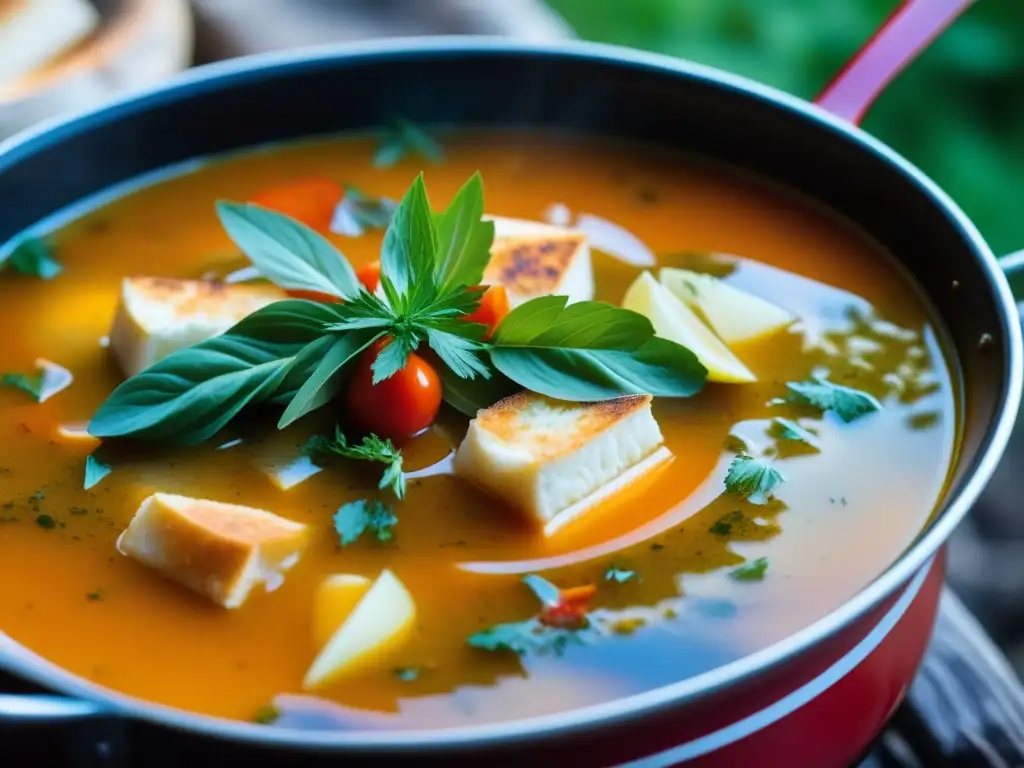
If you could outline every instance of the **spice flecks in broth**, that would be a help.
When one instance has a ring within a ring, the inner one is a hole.
[[[83,447],[52,438],[58,424],[87,421],[121,376],[96,341],[109,331],[122,276],[137,273],[192,279],[212,269],[222,276],[244,266],[213,214],[214,199],[250,199],[261,190],[297,179],[326,176],[375,196],[398,199],[424,163],[412,152],[385,169],[372,165],[373,142],[357,140],[297,145],[216,162],[132,193],[54,234],[52,241],[66,270],[48,282],[0,276],[0,318],[5,326],[4,370],[31,371],[37,357],[60,360],[75,383],[44,404],[0,388],[0,577],[20,588],[0,592],[0,629],[61,665],[119,690],[188,709],[243,719],[276,702],[278,724],[354,728],[458,725],[539,714],[616,698],[707,671],[781,639],[832,610],[881,572],[920,531],[942,493],[958,424],[951,374],[928,313],[894,266],[856,231],[813,207],[741,175],[671,155],[589,141],[518,135],[479,135],[446,139],[443,164],[425,166],[431,196],[446,201],[477,168],[486,182],[488,214],[538,221],[553,201],[614,221],[638,237],[654,254],[707,253],[744,255],[726,260],[662,256],[657,264],[715,273],[798,317],[794,327],[733,350],[759,381],[746,385],[710,385],[693,400],[655,399],[654,415],[675,458],[671,467],[547,541],[495,511],[499,503],[447,472],[445,461],[466,423],[453,415],[404,448],[407,487],[392,541],[340,545],[331,517],[346,503],[379,496],[381,464],[345,461],[278,487],[266,473],[272,417],[234,424],[209,444],[185,450],[109,446],[114,472],[90,490],[82,489]],[[311,528],[310,548],[277,592],[257,595],[232,616],[113,552],[113,543],[141,501],[155,490],[268,509]],[[385,568],[393,570],[416,602],[416,625],[410,638],[386,663],[312,697],[294,695],[317,650],[311,637],[314,594],[326,574],[349,573],[374,578]],[[540,606],[519,579],[534,572],[560,587],[596,585],[587,609],[597,632],[553,655],[494,653],[468,646],[465,639],[499,625],[531,620]],[[815,375],[872,395],[884,408],[848,424],[829,411],[769,403]],[[787,478],[764,506],[725,492],[724,479],[736,452],[722,448],[729,433],[741,436],[750,455],[769,459]],[[592,253],[596,298],[618,305],[639,270],[604,253]],[[382,232],[369,227],[361,236],[325,235],[358,267],[379,257]],[[329,409],[274,437],[299,450],[311,434],[328,434],[341,415]],[[784,418],[812,434],[816,451],[792,450],[771,425]],[[631,167],[653,193],[637,204],[637,185],[616,178],[621,167]],[[428,670],[411,679],[392,673],[395,668]],[[760,571],[759,578],[735,579],[738,567]],[[611,568],[629,579],[606,579]]]

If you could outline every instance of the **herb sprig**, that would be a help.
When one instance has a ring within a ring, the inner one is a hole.
[[[340,428],[336,426],[333,436],[319,435],[312,436],[303,448],[301,452],[319,464],[328,463],[332,457],[378,462],[386,465],[378,485],[381,490],[390,488],[396,497],[400,500],[404,498],[406,484],[403,472],[403,457],[401,451],[395,447],[390,439],[382,439],[374,433],[364,437],[361,444],[350,444]]]
[[[63,267],[56,259],[47,245],[43,240],[33,237],[28,237],[16,243],[10,251],[0,257],[0,271],[8,270],[24,275],[37,277],[43,280],[53,279],[63,271]]]
[[[436,355],[446,401],[470,415],[518,387],[566,400],[585,402],[641,393],[685,398],[702,389],[707,371],[687,348],[655,336],[651,323],[638,313],[593,300],[569,304],[565,296],[546,296],[526,302],[508,314],[485,342],[486,327],[464,320],[480,306],[482,276],[490,257],[495,225],[484,219],[483,184],[478,173],[467,182],[444,211],[432,212],[422,177],[416,179],[394,213],[382,242],[380,296],[362,287],[348,261],[328,240],[293,219],[257,205],[221,202],[216,206],[226,231],[262,275],[286,290],[311,291],[341,299],[333,304],[294,299],[276,302],[243,319],[226,333],[174,353],[119,386],[95,414],[88,431],[96,437],[132,437],[188,445],[206,441],[244,411],[261,404],[285,406],[277,426],[283,428],[341,394],[351,363],[381,338],[372,367],[375,384],[402,370],[412,352],[426,344]]]

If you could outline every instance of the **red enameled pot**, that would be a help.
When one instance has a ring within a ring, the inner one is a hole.
[[[114,184],[189,158],[299,137],[372,127],[399,113],[421,123],[573,130],[665,145],[722,160],[795,188],[856,222],[891,251],[915,277],[944,321],[958,357],[963,397],[962,445],[942,509],[928,528],[897,562],[845,605],[775,646],[708,673],[636,696],[551,716],[442,731],[360,732],[297,731],[222,720],[170,709],[117,694],[57,668],[0,633],[0,667],[53,693],[0,696],[0,723],[46,739],[55,727],[106,729],[112,745],[129,735],[135,765],[213,764],[236,758],[250,765],[349,764],[364,759],[397,764],[665,765],[846,767],[865,751],[902,699],[929,642],[944,574],[943,543],[979,495],[1000,457],[1017,414],[1022,378],[1022,348],[1016,307],[1001,268],[1014,269],[1024,257],[997,260],[961,210],[917,169],[853,125],[883,86],[964,8],[971,0],[912,0],[904,4],[814,105],[742,79],[678,60],[599,45],[518,43],[502,39],[434,38],[381,42],[262,56],[204,67],[162,86],[79,116],[40,127],[0,146],[0,244],[46,216]]]

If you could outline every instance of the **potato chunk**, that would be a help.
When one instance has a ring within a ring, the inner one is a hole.
[[[413,627],[416,614],[413,599],[401,581],[389,570],[384,570],[322,649],[308,670],[303,682],[304,690],[315,690],[329,686],[348,674],[380,661],[401,644]]]

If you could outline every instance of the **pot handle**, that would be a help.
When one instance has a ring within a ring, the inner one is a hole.
[[[906,0],[862,47],[815,100],[818,106],[854,124],[858,124],[867,110],[884,88],[945,29],[976,0]]]

